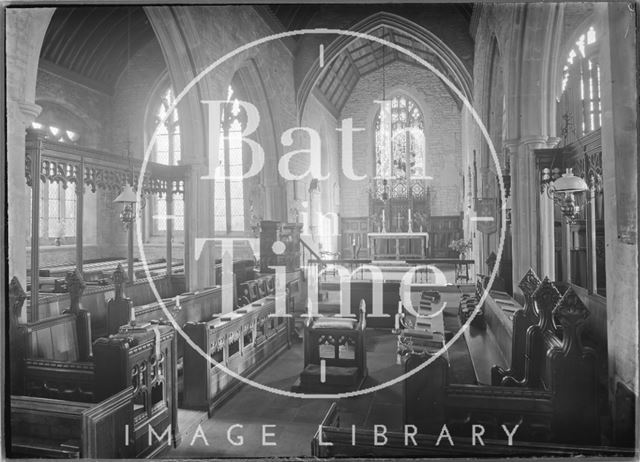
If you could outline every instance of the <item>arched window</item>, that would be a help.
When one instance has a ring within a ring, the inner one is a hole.
[[[425,149],[424,120],[423,115],[417,104],[412,99],[405,95],[397,95],[390,101],[386,101],[377,115],[375,121],[376,176],[382,178],[423,178],[425,174]]]
[[[181,162],[180,139],[180,131],[178,111],[176,108],[159,128],[156,140],[153,149],[152,158],[154,162],[167,165],[177,165]],[[162,232],[166,231],[166,218],[167,212],[166,197],[156,198],[154,205],[154,216],[159,218],[153,220],[153,232]],[[184,202],[182,197],[178,196],[173,196],[173,231],[184,231]],[[156,123],[159,123],[165,117],[170,106],[174,103],[175,97],[172,89],[168,88],[162,95],[156,114]]]
[[[564,137],[565,145],[601,127],[600,67],[598,61],[599,47],[596,31],[592,25],[585,34],[581,35],[570,50],[563,67],[563,75],[561,87],[562,92],[558,102],[558,132]]]
[[[243,124],[240,107],[237,97],[234,97],[234,89],[230,85],[228,89],[227,106],[223,109],[222,124],[220,131],[221,139],[219,149],[219,162],[216,169],[214,210],[215,216],[215,229],[221,233],[240,232],[245,231],[244,186],[242,177],[243,173],[243,165],[242,132]]]
[[[50,239],[49,243],[66,244],[71,244],[75,241],[76,231],[76,195],[74,183],[66,183],[46,182],[41,185],[40,194],[40,210],[41,215],[39,229],[40,237]],[[64,123],[52,125],[37,121],[33,121],[30,128],[47,139],[62,143],[76,144],[80,136],[78,132],[64,128]],[[31,213],[29,219],[31,223]]]
[[[556,265],[556,279],[568,281],[593,293],[606,297],[605,225],[604,221],[605,197],[605,186],[602,180],[603,173],[601,123],[601,101],[598,33],[592,25],[587,31],[580,35],[568,53],[564,65],[561,86],[562,94],[558,101],[557,113],[558,133],[563,139],[564,152],[562,158],[562,168],[572,167],[574,175],[584,178],[591,190],[576,196],[576,204],[579,208],[571,223],[567,224],[558,205],[554,209]]]

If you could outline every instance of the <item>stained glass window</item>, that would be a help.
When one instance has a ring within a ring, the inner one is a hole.
[[[600,68],[598,61],[599,51],[596,29],[592,25],[588,31],[580,36],[568,54],[563,69],[558,111],[559,132],[563,137],[566,144],[574,141],[584,135],[601,127]]]
[[[410,98],[404,95],[394,97],[390,102],[383,103],[375,121],[376,169],[376,176],[383,178],[423,178],[425,174],[425,143],[423,114],[415,102]]]
[[[233,99],[234,91],[230,86],[228,92],[228,104],[222,117],[223,125],[220,130],[221,140],[219,148],[219,163],[216,169],[214,213],[215,217],[215,229],[220,232],[225,233],[236,231],[241,232],[245,230],[244,196],[243,170],[242,125],[240,117],[240,106],[237,98]]]

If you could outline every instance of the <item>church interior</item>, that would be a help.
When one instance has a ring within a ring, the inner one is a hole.
[[[522,3],[139,5],[5,7],[6,155],[2,159],[7,188],[2,190],[7,265],[2,267],[6,304],[4,449],[9,458],[474,457],[591,456],[630,457],[637,455],[638,342],[637,151],[637,3]]]

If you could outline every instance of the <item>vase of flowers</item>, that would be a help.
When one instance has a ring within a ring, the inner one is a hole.
[[[460,259],[465,259],[467,252],[471,249],[472,245],[472,240],[459,239],[458,240],[454,240],[450,243],[449,248],[457,252]]]
[[[55,241],[54,241],[56,246],[60,246],[65,236],[66,232],[65,226],[63,221],[62,220],[58,220],[57,224],[55,226],[54,233],[55,237]]]

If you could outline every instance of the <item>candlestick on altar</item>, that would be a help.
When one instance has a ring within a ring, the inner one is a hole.
[[[385,209],[382,209],[382,231],[383,233],[386,232],[386,224],[385,213]]]
[[[399,322],[400,314],[396,314],[395,317],[395,330],[398,331],[399,329]]]
[[[408,232],[413,232],[412,227],[412,218],[411,209],[408,209]]]
[[[402,303],[401,299],[398,303],[398,313],[401,314],[402,312]]]

